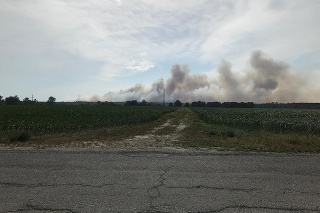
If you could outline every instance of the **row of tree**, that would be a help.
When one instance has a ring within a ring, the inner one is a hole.
[[[276,102],[260,104],[256,104],[252,102],[223,102],[223,103],[215,101],[215,102],[207,102],[200,101],[188,103],[189,102],[183,103],[179,100],[177,100],[173,103],[169,103],[169,107],[205,107],[228,108],[284,108],[305,108],[320,109],[320,103],[278,103]],[[23,104],[33,104],[38,102],[37,99],[31,100],[27,97],[26,97],[21,101],[17,95],[4,98],[4,97],[0,95],[0,104],[14,105]],[[125,106],[152,106],[156,105],[157,106],[163,104],[148,103],[145,99],[140,102],[136,100],[131,100],[124,103]],[[116,104],[112,102],[102,102],[98,101],[97,103],[98,105],[115,106]],[[50,96],[47,101],[47,103],[52,104],[56,102],[56,97]]]
[[[289,108],[306,109],[320,109],[320,103],[282,103],[272,102],[270,103],[256,104],[256,107],[259,108]]]
[[[13,96],[11,96],[4,98],[0,94],[0,103],[4,104],[11,105],[25,104],[31,104],[39,102],[36,100],[38,99],[31,100],[27,97],[26,97],[21,101],[17,95]],[[55,97],[51,96],[50,96],[47,101],[49,104],[55,103],[56,99]]]
[[[187,103],[183,103],[179,100],[177,100],[173,103],[174,102],[171,102],[167,105],[170,107],[207,107],[226,108],[254,108],[255,106],[256,105],[252,102],[222,102],[224,103],[218,102],[207,102],[199,101],[190,103],[186,102]],[[123,104],[126,106],[150,106],[153,104],[149,103],[148,103],[144,100],[143,99],[140,103],[136,100],[130,100],[132,101],[127,101]]]
[[[126,106],[151,106],[151,104],[146,102],[146,100],[142,100],[140,103],[136,100],[131,100],[133,101],[127,101],[123,104]]]
[[[180,107],[184,106],[185,107],[205,107],[228,108],[254,108],[255,106],[256,105],[252,102],[222,102],[224,103],[218,102],[201,102],[203,101],[192,102],[191,104],[187,102],[184,105],[181,101],[177,100],[173,103],[169,103],[169,106]]]

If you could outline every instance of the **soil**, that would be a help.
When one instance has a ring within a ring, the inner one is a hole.
[[[95,149],[100,148],[123,149],[125,148],[128,149],[159,148],[172,147],[177,146],[173,142],[177,141],[181,135],[181,131],[183,131],[187,126],[184,120],[179,121],[178,125],[174,124],[173,119],[168,119],[165,123],[155,127],[151,130],[146,132],[145,134],[141,134],[131,137],[120,140],[112,141],[108,140],[86,141],[74,141],[68,146],[73,148],[79,147],[93,148]]]

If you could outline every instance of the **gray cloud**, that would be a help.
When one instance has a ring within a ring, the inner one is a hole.
[[[166,89],[166,101],[174,101],[178,99],[184,102],[189,101],[243,101],[266,102],[274,102],[272,101],[283,102],[312,101],[317,92],[316,88],[307,84],[307,79],[302,76],[289,71],[289,65],[281,61],[275,60],[269,57],[261,51],[254,51],[251,55],[249,62],[250,67],[244,75],[240,75],[232,71],[232,66],[230,62],[223,60],[218,68],[216,77],[203,74],[191,75],[187,65],[181,65],[177,64],[172,66],[171,75],[167,80],[161,79],[154,82],[150,88],[140,84],[118,93],[108,93],[103,97],[107,100],[114,99],[123,101],[133,99],[140,101],[144,99],[148,101],[157,102],[162,102],[163,98],[164,89]],[[304,89],[308,86],[308,90]]]

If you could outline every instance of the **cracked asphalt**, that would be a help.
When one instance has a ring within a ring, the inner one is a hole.
[[[0,155],[0,213],[11,212],[114,212],[280,212],[320,212],[320,155],[256,153],[218,152],[214,153],[186,151],[91,151],[34,151],[1,150]]]

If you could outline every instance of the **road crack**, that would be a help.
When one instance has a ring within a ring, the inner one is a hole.
[[[166,188],[175,189],[191,189],[189,190],[198,189],[203,189],[218,190],[233,191],[237,191],[250,192],[259,191],[259,189],[253,188],[249,189],[237,188],[232,188],[220,187],[216,187],[200,185],[196,185],[194,186],[166,186]]]
[[[313,195],[320,196],[320,193],[318,192],[313,192],[315,191],[311,192],[301,191],[293,189],[287,188],[283,190],[291,193],[298,193],[302,194]]]
[[[217,210],[200,211],[196,213],[215,213],[222,212],[229,209],[249,209],[254,210],[252,209],[261,210],[279,211],[302,212],[319,212],[320,208],[316,209],[300,208],[295,208],[277,207],[272,207],[258,206],[254,206],[236,205],[230,205]]]
[[[33,211],[50,212],[57,212],[74,213],[78,213],[80,212],[71,209],[63,208],[54,208],[44,207],[36,205],[32,205],[28,204],[24,207],[16,210],[6,211],[6,213],[15,212],[29,212]]]
[[[32,188],[49,187],[53,187],[70,186],[76,186],[85,187],[98,188],[102,188],[104,187],[116,185],[116,183],[110,183],[98,185],[86,184],[81,184],[77,183],[71,184],[73,183],[67,184],[28,184],[20,183],[4,182],[0,182],[0,187],[4,187],[8,188],[13,187]]]
[[[159,176],[159,184],[156,185],[147,190],[148,196],[149,194],[150,208],[147,212],[157,212],[156,210],[158,206],[156,206],[154,205],[154,201],[160,197],[161,195],[159,188],[162,187],[164,187],[165,183],[165,176],[169,171],[172,167],[173,166],[170,166],[163,170],[163,171]]]

